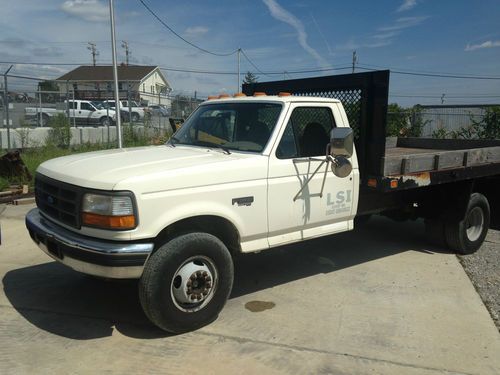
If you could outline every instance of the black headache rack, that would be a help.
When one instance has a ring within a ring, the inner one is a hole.
[[[390,70],[370,72],[248,84],[243,84],[243,92],[247,95],[251,95],[255,92],[264,92],[269,95],[275,95],[281,92],[287,92],[299,96],[314,96],[338,99],[342,102],[355,136],[355,143],[361,175],[361,187],[363,191],[377,191],[381,192],[400,191],[458,181],[500,175],[500,140],[458,140],[415,138],[386,138],[386,128]]]
[[[280,92],[287,92],[299,96],[314,96],[338,99],[342,102],[355,136],[355,142],[362,183],[366,184],[369,176],[377,175],[381,169],[380,163],[385,154],[385,134],[390,74],[389,70],[371,72],[310,78],[247,84],[243,84],[243,93],[251,96],[255,92],[264,92],[269,95],[276,95]]]

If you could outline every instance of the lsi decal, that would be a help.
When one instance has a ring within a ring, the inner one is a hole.
[[[347,190],[343,191],[338,191],[333,199],[331,192],[327,194],[327,206],[326,215],[330,215],[346,213],[350,213],[351,209],[352,194],[352,190]]]

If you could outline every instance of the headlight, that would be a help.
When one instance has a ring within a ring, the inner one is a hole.
[[[136,227],[136,220],[132,198],[126,195],[108,195],[92,194],[88,193],[83,195],[82,210],[82,224],[106,229],[114,229],[121,230],[132,229]]]

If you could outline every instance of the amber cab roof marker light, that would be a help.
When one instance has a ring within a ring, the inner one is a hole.
[[[278,96],[281,97],[292,96],[292,94],[288,92],[279,92]]]
[[[255,97],[261,96],[265,96],[268,95],[264,92],[254,92],[253,95]]]
[[[228,94],[221,94],[217,97],[220,99],[226,98],[230,98],[230,95]]]
[[[246,97],[246,94],[240,92],[235,94],[234,95],[235,98],[240,97]]]
[[[218,99],[218,96],[214,95],[209,95],[211,96],[208,96],[207,100],[211,100]]]

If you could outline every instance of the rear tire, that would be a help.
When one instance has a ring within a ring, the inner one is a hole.
[[[141,304],[146,315],[153,324],[166,331],[173,333],[180,333],[194,330],[204,326],[215,320],[224,306],[232,288],[233,280],[233,262],[227,247],[216,237],[206,233],[189,233],[175,238],[165,244],[152,254],[147,262],[142,276],[139,283],[139,295]]]
[[[485,196],[479,193],[473,193],[470,198],[465,216],[462,220],[454,219],[448,220],[445,224],[445,236],[447,244],[451,249],[460,254],[471,254],[477,251],[482,244],[487,234],[490,223],[490,209],[488,201]]]

